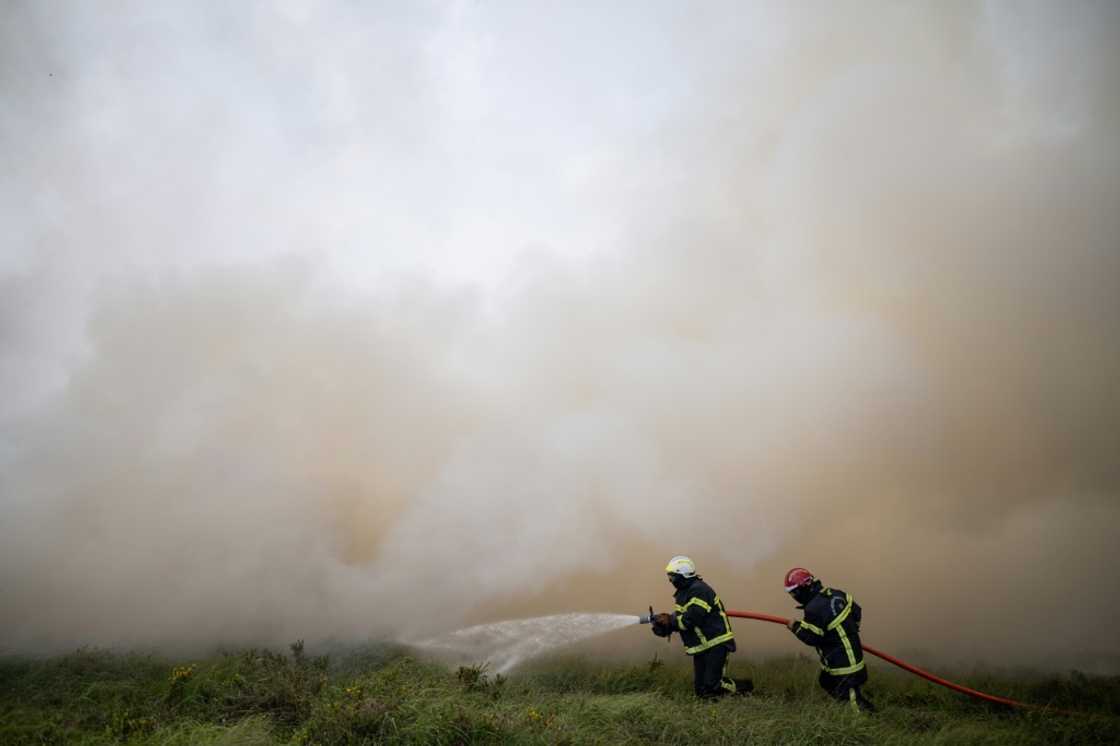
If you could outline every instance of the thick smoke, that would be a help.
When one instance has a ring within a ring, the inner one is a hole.
[[[687,551],[732,607],[789,612],[778,582],[787,567],[802,563],[862,601],[869,642],[939,658],[1120,670],[1120,645],[1099,631],[1120,609],[1111,588],[1120,511],[1120,171],[1120,16],[1115,5],[883,4],[708,10],[565,11],[551,24],[513,9],[468,6],[382,11],[290,5],[220,11],[138,5],[106,18],[83,6],[12,5],[1,28],[0,213],[7,225],[0,279],[0,510],[0,648],[37,651],[88,643],[165,646],[433,634],[464,623],[537,613],[593,610],[636,613],[667,600],[663,561]],[[744,650],[795,650],[775,631],[740,626]]]

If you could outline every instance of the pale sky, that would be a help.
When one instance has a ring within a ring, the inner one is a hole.
[[[16,3],[6,10],[3,84],[0,269],[14,282],[38,288],[20,307],[36,330],[8,318],[16,344],[30,347],[22,361],[4,355],[4,379],[59,380],[57,361],[79,347],[87,294],[101,282],[214,264],[242,264],[298,254],[323,281],[371,289],[403,277],[498,292],[525,261],[549,257],[582,265],[634,245],[636,235],[660,222],[717,219],[728,210],[774,210],[791,168],[797,190],[820,116],[849,99],[844,76],[861,81],[871,67],[858,59],[845,61],[828,86],[783,103],[781,130],[773,131],[775,90],[754,87],[803,42],[793,32],[814,11],[808,6],[756,3],[566,3],[543,5],[495,2],[341,4],[291,1],[199,6],[191,3],[124,3],[113,8],[87,3]],[[1052,80],[1043,59],[1085,53],[1079,32],[1107,37],[1109,26],[1084,29],[1045,7],[988,3],[977,32],[991,38],[1011,112],[1020,93],[1032,110],[1022,122],[1005,122],[997,137],[1014,138],[1022,126],[1060,136],[1078,131],[1079,82]],[[753,198],[730,192],[710,171],[744,166],[713,163],[703,140],[730,130],[779,156],[749,165]],[[801,261],[790,243],[760,255],[776,272]],[[890,8],[890,16],[929,14],[928,6]],[[853,4],[854,18],[882,16],[872,5]],[[1084,59],[1086,75],[1098,74],[1102,60]],[[1039,98],[1038,82],[1064,91]],[[827,28],[807,43],[830,39]]]
[[[519,3],[367,3],[259,2],[224,7],[169,3],[125,3],[112,9],[85,3],[15,4],[6,11],[3,132],[5,173],[0,179],[0,214],[4,215],[0,267],[13,282],[38,284],[18,310],[32,320],[33,332],[11,318],[12,334],[30,355],[4,359],[5,377],[59,382],[58,362],[80,347],[86,297],[100,282],[215,264],[254,263],[280,255],[303,255],[319,279],[370,289],[403,276],[498,291],[523,256],[581,262],[618,249],[637,223],[665,217],[664,193],[686,178],[679,156],[658,143],[663,134],[706,114],[695,90],[761,56],[783,32],[772,10],[737,3],[687,10],[675,3],[562,3],[546,10]]]

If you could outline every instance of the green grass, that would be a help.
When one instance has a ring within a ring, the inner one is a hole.
[[[1055,676],[980,673],[961,677],[965,684],[1050,707],[1082,711],[1075,717],[1042,711],[1010,711],[975,702],[884,666],[874,668],[868,691],[882,711],[876,716],[859,716],[831,702],[816,688],[816,664],[805,657],[753,662],[735,659],[732,674],[755,678],[756,696],[701,703],[692,697],[690,671],[684,656],[638,664],[604,663],[561,657],[542,660],[507,678],[489,675],[485,667],[452,669],[411,657],[406,650],[385,645],[332,651],[330,656],[311,657],[297,644],[286,654],[256,648],[187,662],[85,649],[46,661],[12,657],[0,659],[0,744],[219,744],[508,743],[531,744],[628,743],[825,744],[1099,744],[1120,742],[1120,677]]]

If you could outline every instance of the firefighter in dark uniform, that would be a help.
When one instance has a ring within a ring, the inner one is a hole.
[[[748,694],[754,687],[749,679],[735,681],[727,676],[727,656],[736,650],[734,635],[722,602],[716,592],[697,574],[693,561],[685,556],[672,557],[665,569],[676,591],[674,595],[675,612],[655,615],[652,621],[653,633],[668,638],[674,631],[679,634],[686,652],[693,660],[695,693],[702,698],[713,698],[729,694]]]
[[[816,648],[821,661],[820,686],[837,701],[849,703],[854,710],[873,712],[876,708],[862,695],[861,688],[868,679],[859,632],[861,608],[845,591],[825,587],[805,568],[795,568],[786,573],[785,589],[804,612],[804,620],[790,620],[789,627],[801,642]]]

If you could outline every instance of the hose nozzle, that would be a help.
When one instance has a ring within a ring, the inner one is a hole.
[[[649,614],[639,616],[639,624],[651,624],[654,614],[652,604],[649,608]]]

